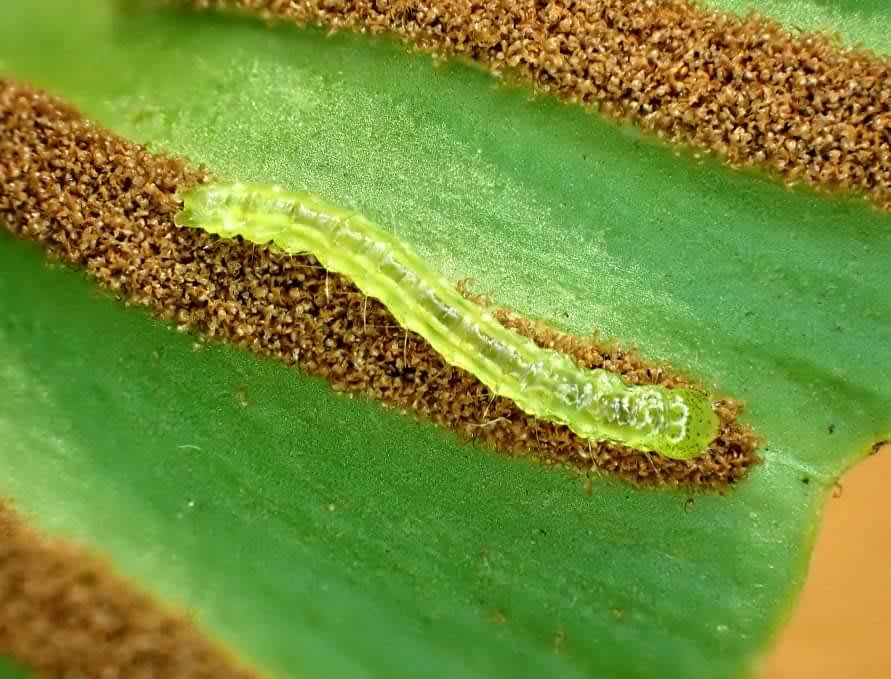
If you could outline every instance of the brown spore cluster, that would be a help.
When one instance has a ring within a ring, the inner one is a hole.
[[[416,413],[458,433],[463,440],[475,440],[510,455],[534,455],[547,462],[606,472],[638,484],[721,490],[742,479],[758,460],[756,436],[737,420],[739,405],[727,399],[718,408],[722,428],[708,451],[693,460],[673,460],[654,453],[643,454],[623,446],[581,439],[566,427],[531,417],[504,398],[495,396],[471,374],[444,362],[422,337],[402,329],[382,304],[363,295],[349,280],[323,269],[312,256],[289,256],[238,239],[224,240],[198,230],[177,228],[172,219],[180,207],[174,192],[208,179],[204,174],[175,159],[155,155],[97,126],[60,101],[21,83],[0,80],[0,222],[21,238],[40,241],[65,262],[85,269],[103,285],[126,299],[206,336],[231,341],[259,354],[272,356],[330,381],[336,390],[370,395],[386,405]],[[562,333],[499,309],[496,314],[503,324],[545,346],[569,354],[583,367],[611,369],[633,384],[687,385],[690,381],[665,367],[644,361],[636,353]]]
[[[104,562],[79,548],[57,540],[52,540],[30,528],[9,504],[0,501],[0,651],[24,664],[44,677],[125,677],[135,679],[247,679],[257,676],[203,636],[187,616],[170,613],[111,571]]]
[[[687,0],[493,0],[486,2],[459,0],[172,0],[198,7],[234,8],[272,18],[372,33],[393,33],[420,49],[472,58],[496,72],[510,73],[566,100],[594,106],[608,116],[630,120],[668,140],[717,154],[734,167],[758,166],[791,184],[804,182],[817,189],[850,191],[866,195],[880,210],[891,210],[891,61],[867,50],[844,48],[831,36],[815,33],[792,33],[777,23],[754,14],[744,17],[706,10]]]

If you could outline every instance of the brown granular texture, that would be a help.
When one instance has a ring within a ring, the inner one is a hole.
[[[742,478],[758,460],[756,437],[736,419],[740,407],[729,399],[720,406],[721,431],[708,452],[693,460],[680,461],[607,443],[593,443],[575,436],[568,428],[530,417],[505,398],[495,397],[472,374],[446,364],[421,336],[405,332],[381,303],[362,294],[349,280],[323,269],[312,256],[289,256],[236,239],[223,240],[199,230],[177,228],[172,219],[180,207],[174,191],[208,179],[177,160],[155,155],[96,126],[54,98],[12,81],[0,81],[0,219],[17,236],[40,241],[66,262],[86,269],[104,286],[178,324],[299,366],[307,372],[328,379],[337,390],[369,394],[389,406],[410,410],[457,432],[464,439],[475,439],[508,454],[532,454],[550,462],[566,462],[586,470],[593,467],[641,484],[723,489]],[[645,362],[634,353],[554,331],[499,310],[501,322],[541,344],[572,355],[581,365],[617,371],[633,384],[684,385],[689,381],[661,366]]]
[[[816,188],[863,192],[878,208],[891,211],[891,62],[864,49],[843,48],[830,36],[812,33],[791,34],[779,24],[754,14],[744,17],[706,10],[686,0],[485,0],[173,0],[201,7],[230,7],[276,18],[372,33],[392,32],[419,48],[472,58],[497,72],[507,71],[565,99],[595,106],[607,115],[631,120],[669,140],[718,154],[734,167],[758,166],[792,183],[803,181]]]
[[[196,679],[250,678],[258,675],[240,666],[234,659],[200,634],[192,621],[185,616],[172,614],[113,573],[105,563],[80,548],[47,538],[31,529],[8,504],[0,499],[0,652],[13,658],[45,677],[151,679],[189,678]]]

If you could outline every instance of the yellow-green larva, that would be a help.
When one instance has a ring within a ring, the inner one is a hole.
[[[530,340],[502,326],[488,311],[465,299],[438,274],[429,268],[411,248],[360,215],[330,206],[311,194],[287,191],[279,187],[236,184],[200,185],[182,193],[183,208],[175,219],[178,226],[199,228],[224,237],[240,236],[259,245],[271,242],[287,254],[311,252],[326,269],[347,275],[364,293],[382,301],[402,326],[424,337],[447,362],[470,372],[495,393],[511,399],[526,413],[565,425],[583,438],[616,442],[643,451],[655,451],[672,458],[687,459],[703,453],[718,432],[718,422],[708,395],[692,389],[669,389],[659,386],[626,384],[619,375],[602,369],[582,369],[567,355],[537,346]]]

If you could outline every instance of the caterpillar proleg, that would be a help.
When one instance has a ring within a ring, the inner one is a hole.
[[[424,337],[447,362],[470,372],[496,394],[512,399],[523,412],[564,425],[580,436],[592,440],[609,440],[642,451],[655,451],[670,458],[687,459],[702,454],[718,432],[718,421],[708,395],[693,389],[669,389],[661,386],[629,385],[617,374],[603,369],[584,370],[565,354],[537,346],[534,342],[502,326],[489,311],[464,298],[407,245],[358,214],[327,205],[317,197],[272,186],[210,184],[195,187],[180,194],[185,206],[176,217],[177,226],[200,228],[227,238],[239,236],[258,244],[272,243],[287,254],[311,252],[326,269],[348,276],[366,295],[380,299],[402,326]]]

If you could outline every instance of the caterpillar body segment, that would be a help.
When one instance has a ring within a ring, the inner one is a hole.
[[[606,370],[581,368],[567,355],[537,346],[534,342],[502,326],[487,310],[466,299],[407,245],[357,213],[335,208],[308,193],[290,192],[279,187],[237,184],[196,186],[180,195],[185,205],[176,218],[178,226],[199,228],[226,238],[238,236],[259,244],[272,243],[287,254],[312,253],[326,269],[348,276],[364,294],[379,299],[403,327],[424,337],[447,362],[470,372],[495,393],[513,400],[522,410],[534,416],[565,425],[583,438],[612,441],[643,451],[655,451],[670,458],[687,459],[703,454],[718,432],[718,419],[707,395],[694,389],[670,389],[660,386],[626,384],[619,375]]]

